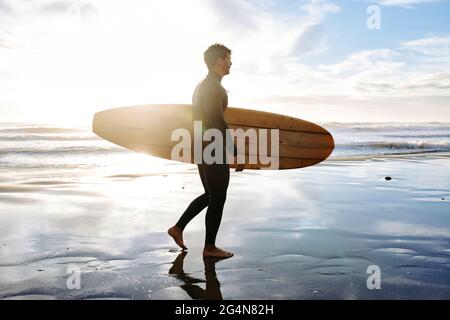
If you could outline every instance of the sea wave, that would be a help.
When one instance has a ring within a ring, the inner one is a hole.
[[[412,138],[432,139],[434,138],[450,138],[450,134],[406,134],[386,134],[388,135],[383,135],[384,137],[395,138],[405,138],[403,139]]]
[[[344,149],[356,149],[375,150],[379,149],[400,150],[429,150],[450,151],[450,141],[437,141],[433,142],[425,141],[412,141],[408,142],[386,141],[372,141],[370,142],[346,143],[342,144],[338,144],[335,146]]]
[[[333,122],[329,123],[322,123],[321,125],[328,130],[343,130],[356,131],[379,132],[394,132],[398,131],[405,132],[410,132],[437,131],[450,131],[450,123],[410,123],[412,124],[404,123],[344,123]]]
[[[9,133],[27,133],[31,134],[48,133],[66,133],[83,132],[87,131],[85,129],[77,128],[54,127],[36,126],[30,126],[28,127],[22,126],[20,127],[6,127],[0,128],[0,134]]]
[[[112,146],[110,147],[83,146],[68,146],[66,147],[61,147],[48,149],[44,148],[4,148],[0,149],[0,156],[11,155],[23,155],[27,156],[52,155],[64,156],[77,155],[97,155],[114,153],[118,153],[131,152],[124,148]]]
[[[6,135],[0,136],[0,141],[92,141],[103,140],[97,136],[91,136],[83,135],[85,136],[53,135],[38,135],[32,134],[34,135]]]

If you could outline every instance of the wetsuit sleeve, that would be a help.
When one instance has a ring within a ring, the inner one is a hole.
[[[204,102],[203,109],[208,120],[212,128],[220,130],[224,138],[224,144],[226,144],[226,135],[228,134],[233,142],[232,137],[230,133],[225,130],[229,128],[225,121],[222,106],[223,93],[218,89],[214,89],[205,94],[203,104]],[[237,149],[234,143],[232,149],[227,150],[235,156],[237,156]]]

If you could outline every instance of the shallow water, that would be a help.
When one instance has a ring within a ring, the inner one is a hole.
[[[450,298],[450,161],[447,156],[428,155],[402,158],[383,158],[360,161],[328,161],[302,170],[232,172],[227,201],[217,243],[236,254],[233,258],[220,261],[203,260],[201,254],[204,232],[204,211],[186,229],[184,237],[190,251],[183,257],[166,233],[193,198],[201,193],[201,184],[194,166],[185,165],[169,167],[164,173],[145,170],[98,168],[79,174],[56,175],[49,171],[25,171],[15,180],[4,180],[0,185],[0,297],[7,299],[35,298],[50,299],[205,299],[446,299]],[[367,267],[377,265],[381,271],[381,289],[369,290],[367,286]],[[80,269],[80,289],[68,289],[67,282],[74,267]]]

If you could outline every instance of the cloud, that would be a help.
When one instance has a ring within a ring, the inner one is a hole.
[[[99,11],[95,6],[89,3],[85,3],[72,1],[60,1],[56,2],[52,2],[44,4],[37,9],[44,14],[77,14],[83,17],[87,17],[94,14],[97,14]]]
[[[350,117],[364,102],[376,109],[395,106],[393,102],[419,107],[414,100],[421,101],[423,106],[443,106],[442,100],[419,98],[449,96],[449,73],[441,71],[450,65],[450,61],[437,64],[447,46],[446,37],[425,38],[401,42],[398,48],[383,48],[355,51],[336,63],[314,65],[304,64],[305,58],[328,50],[327,34],[335,30],[327,30],[327,19],[340,11],[339,6],[324,0],[300,1],[286,11],[277,2],[253,0],[213,1],[209,0],[164,2],[131,0],[127,3],[111,1],[49,1],[29,2],[0,0],[0,4],[7,4],[10,9],[9,17],[0,30],[0,60],[9,62],[2,69],[1,86],[3,90],[0,104],[8,101],[26,110],[32,105],[45,106],[35,111],[36,115],[57,114],[66,117],[71,111],[78,117],[88,118],[97,107],[147,103],[184,103],[190,101],[193,89],[206,70],[202,58],[203,51],[213,42],[222,42],[233,50],[232,77],[224,78],[224,85],[230,92],[230,105],[244,106],[299,107],[300,111],[314,105],[316,111],[308,110],[310,117],[337,117],[343,112]],[[86,23],[80,18],[84,15],[93,18]],[[363,111],[355,112],[363,118]]]
[[[432,56],[440,56],[445,55],[450,56],[450,36],[446,37],[433,37],[416,39],[416,40],[402,42],[401,45],[402,49],[411,51],[425,55]]]
[[[5,42],[1,37],[0,40],[0,48],[10,49],[8,48],[10,47],[6,44],[6,40]]]
[[[358,51],[350,54],[340,62],[333,64],[325,64],[319,65],[306,74],[302,74],[303,78],[308,77],[316,90],[311,90],[307,87],[298,87],[298,91],[305,92],[305,95],[316,95],[321,92],[327,92],[331,95],[340,94],[359,98],[366,97],[403,97],[426,96],[434,95],[439,96],[450,95],[450,72],[440,71],[450,69],[450,36],[417,39],[399,42],[399,49],[391,49],[387,48]]]
[[[291,69],[292,73],[285,74],[284,78],[289,78],[292,85],[283,93],[274,94],[255,100],[255,104],[266,104],[290,114],[315,121],[323,121],[343,120],[364,121],[364,117],[373,121],[384,121],[386,115],[390,113],[390,118],[402,121],[406,119],[417,121],[432,121],[436,114],[440,114],[442,119],[450,119],[450,109],[448,103],[450,95],[450,72],[439,70],[445,70],[445,65],[441,65],[438,69],[433,65],[428,66],[422,65],[422,70],[418,67],[416,59],[409,61],[410,57],[405,52],[391,49],[376,49],[354,52],[338,63],[300,69],[298,65]],[[422,112],[427,108],[433,111],[426,114]],[[268,89],[264,92],[275,92],[275,89]]]
[[[340,7],[337,5],[333,3],[331,3],[325,0],[313,0],[311,1],[310,1],[302,7],[312,19],[319,20],[325,18],[328,14],[332,13],[336,13],[340,11]]]
[[[422,95],[411,97],[383,97],[379,96],[371,97],[358,97],[346,95],[327,95],[324,94],[320,95],[298,96],[271,96],[258,100],[260,102],[264,101],[266,102],[278,104],[300,104],[304,106],[313,108],[318,105],[333,105],[331,104],[346,106],[351,108],[355,106],[367,105],[368,106],[381,106],[384,104],[402,105],[398,101],[405,101],[407,100],[414,101],[417,106],[423,105],[426,101],[431,99],[435,103],[439,104],[446,107],[450,98],[450,94],[440,96],[430,95]]]
[[[335,121],[348,122],[384,122],[389,121],[412,122],[450,121],[450,109],[447,102],[450,101],[450,94],[445,96],[426,95],[410,96],[394,96],[390,97],[376,96],[360,97],[344,95],[323,95],[297,96],[271,96],[254,102],[255,104],[267,106],[265,111],[287,114],[307,120],[317,122],[331,122]],[[440,117],[435,117],[437,113]]]
[[[258,32],[261,24],[260,17],[261,19],[261,9],[255,4],[240,0],[232,0],[226,1],[212,0],[205,3],[211,10],[214,17],[214,29],[223,30],[224,33],[237,32],[246,35],[250,32]]]
[[[344,60],[336,64],[328,65],[319,65],[318,68],[333,75],[350,75],[363,72],[371,72],[369,71],[381,72],[387,69],[392,69],[401,66],[402,62],[396,62],[392,60],[400,54],[392,49],[376,49],[374,50],[368,50],[356,52],[351,54]]]
[[[231,1],[212,1],[209,5],[212,11],[210,13],[214,19],[216,28],[212,30],[220,30],[219,34],[222,38],[231,42],[235,48],[234,52],[246,52],[250,49],[252,53],[238,63],[237,68],[241,66],[247,70],[251,70],[255,73],[262,74],[271,74],[284,68],[283,63],[287,61],[298,61],[304,56],[318,53],[327,49],[324,40],[326,32],[323,27],[324,20],[330,15],[339,11],[339,6],[324,0],[312,0],[303,5],[299,5],[296,9],[289,12],[282,12],[278,11],[275,3],[266,1],[261,2],[251,1],[229,0]]]
[[[391,7],[401,7],[410,9],[414,8],[415,5],[421,5],[438,2],[446,1],[448,0],[364,0],[362,1],[374,3],[379,5]]]
[[[301,7],[301,12],[299,16],[292,18],[296,20],[301,19],[302,27],[294,40],[291,52],[290,53],[294,59],[307,55],[320,53],[328,49],[325,43],[326,36],[326,32],[323,25],[324,20],[330,15],[338,13],[341,8],[337,5],[324,0],[312,0]],[[292,25],[294,21],[289,21],[288,25]]]
[[[359,90],[367,92],[385,93],[392,92],[413,92],[411,95],[415,94],[414,92],[418,92],[422,94],[426,93],[439,95],[440,94],[448,95],[450,92],[450,72],[440,72],[436,73],[415,74],[406,77],[402,74],[403,80],[401,81],[384,81],[372,82],[368,81],[359,83]]]
[[[293,58],[300,58],[306,55],[312,55],[320,53],[325,51],[329,48],[326,44],[326,40],[324,28],[321,24],[312,24],[305,27],[304,31],[296,39],[292,48],[291,54]]]
[[[384,121],[383,114],[391,114],[393,119],[404,121],[406,117],[415,121],[430,121],[439,114],[445,119],[450,119],[450,110],[448,103],[450,95],[450,72],[442,72],[450,67],[450,60],[438,63],[435,59],[442,59],[442,56],[426,60],[420,59],[404,48],[404,42],[399,42],[399,48],[385,48],[355,51],[338,63],[307,66],[298,61],[290,61],[285,68],[278,69],[276,73],[265,76],[263,81],[260,76],[250,83],[267,96],[249,100],[255,106],[265,105],[265,111],[283,111],[293,115],[317,121],[321,119],[351,119],[358,121],[375,119],[373,114],[377,114],[376,121]],[[421,41],[407,43],[417,45],[435,45],[445,43],[444,41]],[[423,114],[426,107],[433,111]],[[408,107],[412,108],[409,112]]]
[[[15,17],[26,16],[30,19],[33,15],[52,14],[62,15],[67,14],[74,14],[86,17],[93,14],[98,13],[98,9],[91,3],[76,0],[72,1],[58,0],[27,1],[19,0],[0,0],[0,14],[7,16],[9,15]]]
[[[3,49],[10,49],[11,47],[11,45],[8,40],[11,34],[10,30],[9,32],[5,27],[0,27],[0,50]]]
[[[4,0],[0,0],[0,16],[3,15],[8,14],[12,12],[12,8],[8,2]]]

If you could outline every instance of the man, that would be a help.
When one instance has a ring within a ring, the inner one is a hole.
[[[205,191],[202,195],[193,200],[175,225],[169,229],[168,233],[183,250],[187,249],[183,241],[182,233],[187,224],[206,207],[208,207],[205,219],[206,233],[203,257],[231,258],[233,254],[215,246],[216,236],[220,225],[229,182],[229,167],[224,150],[223,154],[225,158],[218,159],[212,164],[201,163],[197,165],[202,183]],[[220,130],[225,143],[228,126],[224,119],[223,113],[228,104],[228,97],[226,91],[221,84],[222,77],[230,73],[231,61],[231,50],[221,44],[216,43],[210,46],[204,53],[204,60],[208,68],[208,76],[197,85],[192,99],[194,116],[194,120],[201,120],[203,130],[214,128]],[[244,170],[244,165],[238,165],[236,171]],[[237,156],[236,146],[233,145],[234,149],[229,151]]]

